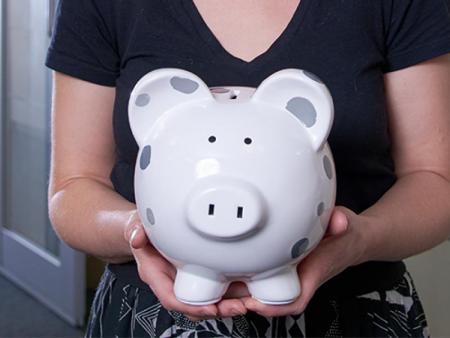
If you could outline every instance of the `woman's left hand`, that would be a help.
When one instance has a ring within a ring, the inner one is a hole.
[[[255,312],[263,316],[273,317],[279,316],[302,314],[317,289],[324,283],[350,266],[364,262],[363,258],[365,245],[361,230],[368,221],[366,217],[356,214],[347,208],[340,206],[334,208],[326,234],[316,248],[311,251],[299,264],[297,270],[299,274],[301,287],[301,294],[297,300],[292,303],[285,305],[270,305],[264,304],[251,297],[245,297],[242,299],[247,309]]]

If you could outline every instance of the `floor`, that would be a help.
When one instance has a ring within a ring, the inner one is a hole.
[[[0,275],[0,338],[18,337],[25,338],[49,338],[64,337],[79,338],[83,337],[83,330],[74,328],[67,324],[52,312],[43,306],[33,298],[10,282],[10,281]]]

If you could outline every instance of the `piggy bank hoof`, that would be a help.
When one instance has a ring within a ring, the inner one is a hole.
[[[174,285],[174,292],[177,299],[181,302],[193,305],[205,305],[217,303],[221,299],[227,288],[229,283],[221,276],[213,274],[210,270],[207,272],[203,271],[203,274],[196,274],[188,270],[178,269]],[[198,267],[193,268],[196,270],[201,269]]]
[[[249,281],[247,283],[248,288],[253,298],[265,304],[276,305],[287,304],[291,303],[297,299],[301,291],[300,284],[295,264],[294,266],[285,267],[276,271],[268,272],[255,276]]]

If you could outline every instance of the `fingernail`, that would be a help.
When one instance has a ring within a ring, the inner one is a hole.
[[[131,233],[130,240],[130,244],[132,244],[139,230],[139,227],[137,226],[135,226],[132,231]]]
[[[129,239],[130,237],[131,239],[131,236],[134,230],[138,228],[138,224],[136,224],[138,223],[134,224],[129,228],[127,234]]]
[[[345,229],[347,228],[349,221],[347,215],[343,214],[342,218],[341,216],[342,221],[341,221],[344,228]]]

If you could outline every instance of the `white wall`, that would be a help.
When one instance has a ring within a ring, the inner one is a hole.
[[[406,261],[407,266],[414,279],[417,290],[423,304],[430,329],[432,337],[450,337],[450,240],[439,246],[420,255],[411,258]]]

